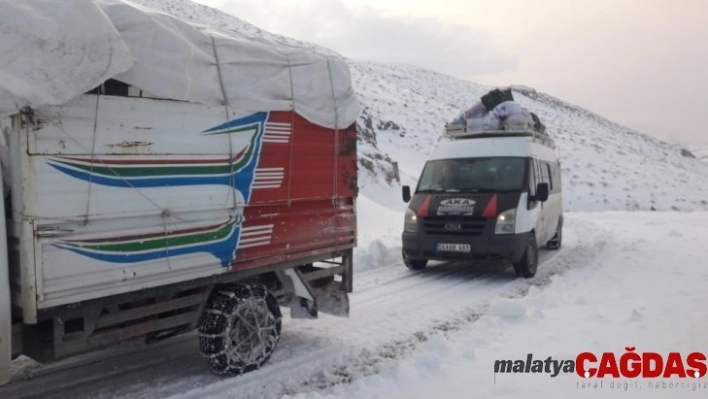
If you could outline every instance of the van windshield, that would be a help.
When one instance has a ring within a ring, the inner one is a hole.
[[[427,162],[422,174],[418,188],[418,192],[507,192],[514,191],[519,192],[523,190],[526,165],[526,158],[496,157],[494,158],[475,158],[436,160]]]

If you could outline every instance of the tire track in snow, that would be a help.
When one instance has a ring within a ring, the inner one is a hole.
[[[493,296],[477,303],[465,304],[447,316],[410,334],[405,338],[394,339],[375,346],[334,358],[334,362],[320,364],[321,369],[299,381],[292,375],[288,382],[270,386],[257,386],[257,381],[250,381],[240,384],[233,382],[222,382],[190,392],[179,397],[189,398],[219,397],[223,395],[237,395],[244,398],[271,397],[296,394],[313,390],[322,391],[339,384],[349,383],[358,378],[378,373],[386,367],[410,355],[431,336],[442,332],[445,335],[465,330],[486,313],[488,306],[493,299],[501,297],[519,298],[525,296],[532,286],[542,287],[551,283],[553,276],[561,274],[567,270],[587,266],[592,263],[594,257],[601,255],[605,248],[610,232],[590,222],[582,222],[571,225],[582,235],[573,240],[575,245],[567,246],[560,252],[543,252],[543,263],[534,279],[530,280],[513,279],[509,276],[498,274],[477,282],[491,283],[494,279],[506,289]],[[444,272],[446,276],[456,275],[458,271],[449,273]],[[571,234],[567,234],[564,240],[571,238]],[[323,354],[318,353],[314,358]]]

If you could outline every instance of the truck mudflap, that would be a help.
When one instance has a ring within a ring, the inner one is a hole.
[[[348,250],[342,258],[341,263],[333,262],[324,262],[314,265],[306,265],[278,272],[278,277],[287,290],[292,293],[289,303],[292,318],[308,319],[317,318],[319,312],[341,317],[348,317],[350,309],[348,293],[352,292],[352,251]]]
[[[291,310],[291,318],[296,319],[313,319],[317,318],[319,312],[341,317],[349,317],[349,301],[347,293],[334,293],[334,292],[318,296],[313,300],[295,296],[289,306]]]

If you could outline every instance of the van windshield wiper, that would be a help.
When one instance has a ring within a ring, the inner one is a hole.
[[[447,191],[444,189],[422,189],[417,191],[419,193],[432,193],[430,192],[438,193],[442,193]]]
[[[461,189],[457,190],[457,192],[470,193],[476,193],[483,192],[485,193],[498,192],[502,190],[496,190],[484,188],[468,188],[466,189]]]
[[[502,193],[517,192],[522,190],[495,189],[487,188],[468,188],[470,189],[466,189],[456,190],[459,192],[468,193],[472,192],[473,193]]]

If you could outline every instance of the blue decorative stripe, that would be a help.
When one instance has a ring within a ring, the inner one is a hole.
[[[231,176],[236,176],[238,181],[237,171],[232,175],[215,175],[207,176],[203,175],[176,177],[114,177],[108,177],[103,175],[93,174],[87,171],[68,167],[54,163],[49,163],[52,167],[70,176],[86,181],[90,181],[94,183],[108,186],[125,188],[132,187],[140,188],[163,187],[194,185],[232,185],[232,180]]]
[[[268,112],[260,112],[248,116],[233,120],[227,122],[217,126],[204,131],[203,133],[210,133],[244,126],[250,124],[258,124],[264,127],[263,125],[266,121],[268,116]]]
[[[208,185],[225,185],[230,186],[242,192],[245,200],[249,202],[253,183],[262,145],[262,139],[265,132],[265,122],[268,117],[268,113],[262,112],[231,121],[205,131],[210,132],[236,127],[241,127],[247,124],[257,123],[254,141],[254,147],[249,149],[250,157],[249,161],[240,169],[228,174],[183,176],[117,176],[113,177],[95,173],[85,170],[70,167],[60,163],[50,161],[48,165],[68,175],[81,180],[111,187],[128,188],[142,188]],[[147,170],[151,166],[146,166]]]
[[[204,175],[186,176],[182,175],[166,176],[146,176],[114,177],[96,174],[55,162],[48,162],[52,167],[69,176],[85,181],[107,186],[123,188],[147,188],[201,185],[226,185],[232,187],[242,193],[247,204],[250,200],[253,183],[255,179],[255,170],[259,161],[266,121],[269,114],[265,112],[260,112],[245,117],[230,121],[207,130],[201,133],[214,134],[229,129],[248,127],[252,124],[256,131],[255,135],[252,139],[253,148],[249,148],[250,158],[244,166],[232,173],[216,175]],[[238,246],[242,220],[235,222],[232,232],[226,239],[216,242],[171,248],[167,247],[162,249],[146,252],[126,253],[94,251],[65,243],[54,244],[58,247],[101,261],[115,263],[135,263],[197,253],[210,253],[218,259],[223,267],[228,267],[235,257],[235,253]],[[152,166],[143,166],[149,170]]]

